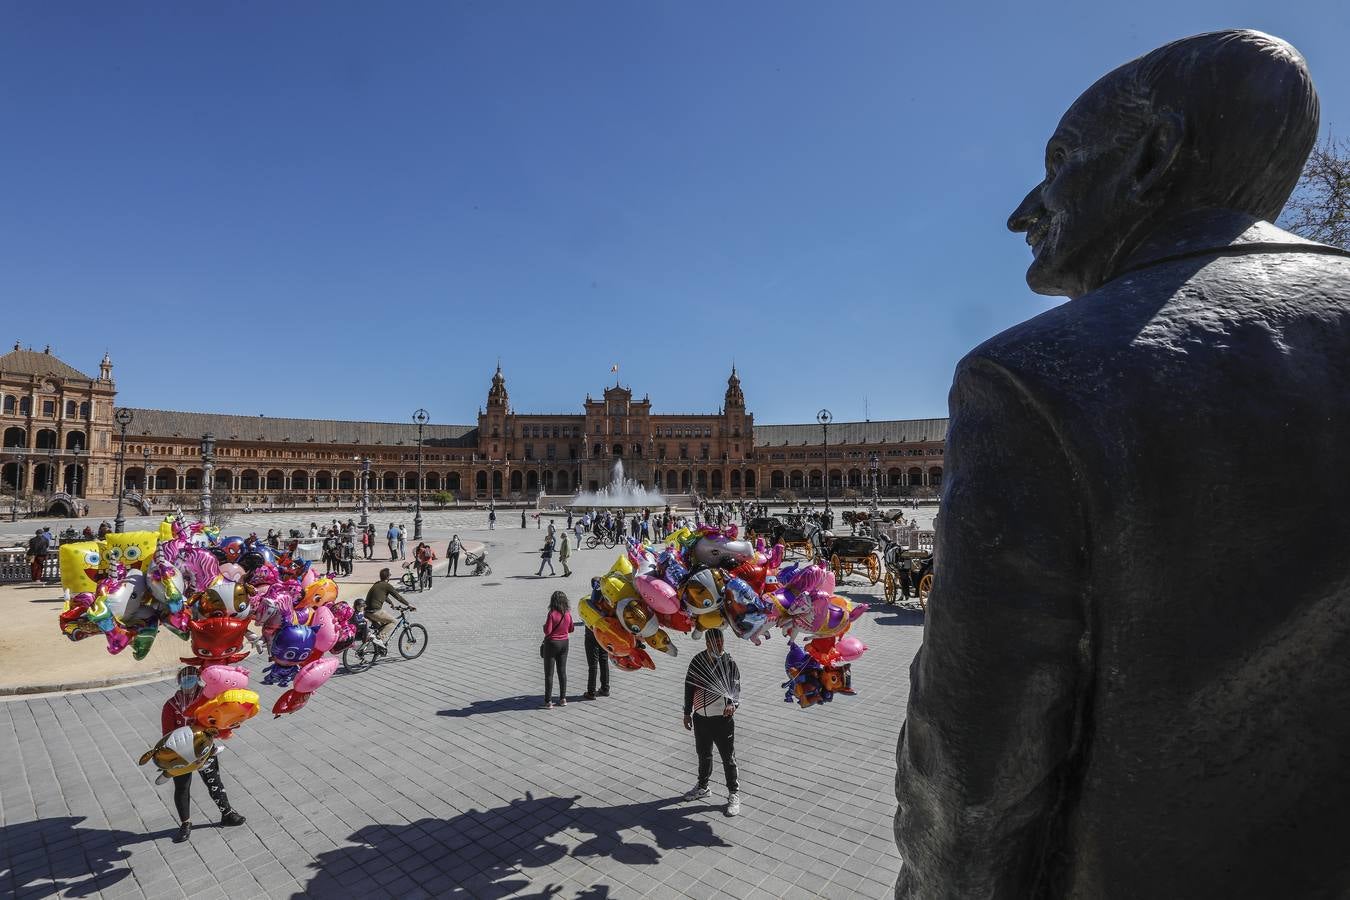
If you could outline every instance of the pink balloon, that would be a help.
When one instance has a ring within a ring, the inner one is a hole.
[[[234,582],[241,582],[245,580],[246,576],[245,570],[241,566],[236,563],[222,563],[219,567],[220,574],[229,581]]]
[[[668,615],[677,612],[680,607],[677,591],[674,587],[662,579],[646,575],[636,575],[633,579],[636,588],[643,601],[655,612]]]
[[[315,573],[312,566],[306,569],[300,579],[300,584],[302,589],[307,587],[316,580],[318,576]]]
[[[312,693],[325,683],[334,673],[338,665],[338,658],[334,656],[328,656],[313,661],[302,667],[295,681],[294,688],[297,692],[306,693]]]
[[[249,669],[231,665],[212,665],[206,667],[201,671],[200,678],[203,688],[203,695],[209,699],[214,697],[227,690],[247,688],[250,675]]]
[[[851,635],[845,635],[839,639],[836,645],[836,649],[840,658],[845,661],[852,661],[858,659],[868,648],[860,639]]]
[[[316,608],[309,624],[317,629],[315,640],[315,649],[326,652],[338,641],[338,625],[330,608],[326,605]]]

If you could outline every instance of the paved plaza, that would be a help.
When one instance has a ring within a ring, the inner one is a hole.
[[[725,817],[720,765],[714,767],[712,798],[687,804],[680,797],[694,782],[694,741],[680,726],[683,672],[697,645],[681,635],[679,660],[656,656],[656,672],[612,672],[612,697],[583,703],[586,677],[580,630],[573,634],[566,707],[542,710],[541,628],[550,591],[563,587],[575,601],[618,551],[577,551],[571,578],[534,578],[542,532],[505,511],[491,532],[481,511],[428,512],[427,529],[441,550],[451,531],[488,545],[493,576],[437,579],[433,590],[411,597],[432,639],[420,660],[383,662],[364,673],[334,677],[299,714],[274,720],[266,711],[282,690],[254,682],[266,709],[227,741],[220,768],[233,806],[249,820],[241,828],[223,829],[200,780],[194,780],[195,829],[188,844],[171,843],[176,823],[170,786],[153,784],[154,770],[135,761],[159,736],[159,709],[172,690],[170,681],[0,701],[0,895],[22,897],[585,897],[888,897],[899,862],[892,838],[894,752],[908,690],[907,667],[921,639],[923,617],[915,602],[887,607],[877,587],[852,577],[839,593],[876,604],[852,629],[871,649],[854,667],[855,695],[804,711],[782,700],[784,641],[779,635],[762,647],[729,640],[744,679],[737,745],[744,810],[738,818]],[[307,525],[313,515],[237,515],[228,533]],[[88,642],[62,645],[72,658],[101,649]]]

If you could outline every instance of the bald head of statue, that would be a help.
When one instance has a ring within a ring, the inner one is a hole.
[[[1293,190],[1317,137],[1320,105],[1304,59],[1288,42],[1252,30],[1230,30],[1193,36],[1166,45],[1107,74],[1081,95],[1064,115],[1045,149],[1045,179],[1031,190],[1007,222],[1011,231],[1024,233],[1035,257],[1027,272],[1027,284],[1038,294],[1078,297],[1098,288],[1126,270],[1132,252],[1180,218],[1208,209],[1226,209],[1273,222]]]

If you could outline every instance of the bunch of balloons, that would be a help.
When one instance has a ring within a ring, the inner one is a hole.
[[[191,654],[180,661],[197,668],[203,692],[187,713],[196,727],[168,734],[144,756],[142,763],[154,760],[163,773],[201,766],[215,752],[215,739],[228,737],[232,729],[259,712],[260,696],[248,688],[250,671],[234,664],[246,658],[245,641],[271,658],[262,683],[290,688],[271,707],[276,716],[298,711],[337,668],[336,656],[356,639],[353,607],[338,598],[337,583],[313,571],[309,563],[256,541],[221,536],[205,525],[168,517],[158,530],[108,534],[105,540],[63,544],[59,550],[61,579],[68,596],[60,620],[61,631],[74,641],[102,634],[111,654],[130,646],[135,659],[144,659],[162,626],[191,645]],[[256,621],[261,635],[248,630]]]
[[[720,530],[711,526],[677,531],[663,549],[632,540],[607,574],[594,580],[592,595],[578,602],[579,615],[616,667],[629,671],[656,667],[648,648],[672,657],[679,654],[669,631],[686,632],[698,639],[706,629],[724,628],[757,646],[777,627],[788,637],[786,700],[806,707],[831,700],[835,693],[853,694],[850,665],[868,649],[862,641],[846,634],[852,623],[869,608],[834,594],[835,576],[828,568],[815,564],[782,566],[784,547],[739,539],[735,525]],[[807,641],[805,649],[796,642],[799,637]]]

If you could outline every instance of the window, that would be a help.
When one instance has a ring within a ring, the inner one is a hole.
[[[534,458],[533,453],[533,444],[528,443],[524,445],[524,458],[527,460],[531,460]]]
[[[55,415],[56,403],[54,400],[44,400],[42,403],[42,415],[50,417]]]
[[[6,395],[4,398],[3,403],[3,412],[6,414],[13,414],[15,410],[15,397]]]
[[[76,414],[77,406],[76,401],[70,400],[65,403],[65,415],[68,417],[74,417]]]

